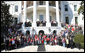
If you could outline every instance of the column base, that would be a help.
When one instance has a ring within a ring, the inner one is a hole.
[[[22,33],[25,34],[26,32],[25,23],[23,23],[22,26]]]
[[[36,23],[34,23],[36,22],[32,23],[32,27],[36,27]]]
[[[51,23],[46,23],[46,27],[51,27]]]
[[[58,27],[61,27],[61,23],[58,23]]]

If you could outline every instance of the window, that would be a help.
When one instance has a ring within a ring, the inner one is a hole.
[[[55,1],[49,1],[49,6],[56,6]]]
[[[74,11],[77,11],[77,5],[74,5]]]
[[[69,24],[69,19],[70,18],[66,17],[66,24]]]
[[[65,11],[68,11],[68,5],[65,5]]]
[[[43,5],[43,1],[39,1],[39,4],[42,5]]]
[[[15,24],[17,24],[17,18],[15,18]]]
[[[23,11],[23,8],[22,9]]]
[[[16,4],[15,8],[15,12],[18,12],[18,6]]]
[[[78,17],[75,17],[75,24],[78,24]]]
[[[33,1],[27,1],[27,7],[32,6],[33,6]]]
[[[42,21],[43,21],[43,15],[40,15],[40,16],[39,20]]]
[[[50,15],[50,23],[52,19],[52,18]]]
[[[33,21],[33,15],[32,17],[32,23]]]

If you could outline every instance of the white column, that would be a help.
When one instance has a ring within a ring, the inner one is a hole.
[[[24,1],[24,12],[23,23],[26,21],[26,1]]]
[[[33,1],[33,20],[32,27],[36,27],[36,23],[37,13],[37,1]]]
[[[22,10],[22,0],[21,3],[21,9],[20,16],[21,14],[20,18],[20,22],[22,22],[22,15],[23,17]]]
[[[63,2],[62,0],[60,6],[61,4],[61,22],[64,23],[65,23],[65,16],[63,16],[64,10],[63,6],[64,8],[63,3]]]
[[[56,20],[58,23],[57,35],[58,34],[59,34],[61,30],[61,26],[59,18],[60,18],[59,15],[59,6],[58,2],[60,1],[56,1]]]
[[[46,27],[50,27],[51,25],[49,19],[50,15],[49,17],[49,1],[46,1]]]
[[[19,12],[18,19],[18,24],[21,20],[21,16],[22,6],[22,1],[20,1],[20,2],[19,6],[20,4],[19,8]]]
[[[13,3],[12,5],[12,15],[14,15],[14,10],[15,12],[14,7],[15,7]]]
[[[25,35],[26,30],[25,27],[26,15],[26,1],[24,1],[24,7],[23,11],[24,13],[22,19],[23,24],[22,25],[22,31]]]
[[[59,6],[58,2],[60,1],[56,1],[56,20],[58,23],[59,28],[60,26],[60,22],[59,17],[60,19],[59,14]]]
[[[19,13],[21,13],[22,7],[22,1],[20,1],[19,6],[20,4],[19,9]]]

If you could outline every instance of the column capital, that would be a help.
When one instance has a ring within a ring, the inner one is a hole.
[[[46,1],[46,5],[49,6],[49,1]]]

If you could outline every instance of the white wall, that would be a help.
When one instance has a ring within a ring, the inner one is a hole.
[[[81,1],[61,1],[61,17],[60,15],[61,19],[61,23],[62,21],[64,23],[65,21],[65,17],[68,16],[69,18],[69,24],[74,24],[75,26],[75,17],[78,17],[78,25],[84,25],[84,18],[82,21],[82,17],[84,17],[80,14],[79,16],[78,13],[79,12],[75,11],[74,10],[74,5],[77,5],[77,10],[79,9]],[[15,15],[13,16],[18,16],[18,18],[22,21],[20,17],[19,16],[19,15],[23,18],[22,16],[24,15],[21,16],[20,14],[21,12],[21,1],[7,1],[4,3],[8,3],[6,4],[10,5],[10,9],[9,10],[10,14]],[[44,20],[46,20],[46,11],[44,10],[37,10],[37,17],[38,15],[37,19],[39,19],[39,15],[42,14],[44,15]],[[52,20],[55,20],[56,16],[55,18],[56,14],[57,13],[51,12],[50,13],[51,17],[52,15]],[[33,12],[28,13],[27,15],[29,19],[29,20],[33,20],[31,19],[33,15]],[[68,8],[68,12],[65,12],[64,10],[64,6],[66,3],[69,7]],[[18,9],[19,8],[17,13],[16,11],[15,13],[15,5],[18,5]],[[80,17],[81,17],[81,18],[80,19]]]
[[[81,17],[83,16],[78,14],[78,10],[80,6],[81,1],[61,1],[61,21],[64,22],[65,22],[65,17],[68,16],[69,18],[69,24],[71,24],[75,25],[75,17],[78,17],[78,21],[78,25],[80,25],[80,23],[84,21],[80,18],[79,17]],[[64,7],[65,4],[69,5],[68,6],[68,12],[65,12]],[[77,11],[74,11],[74,5],[77,5]],[[81,20],[81,22],[80,21],[79,20]]]
[[[51,11],[50,10],[50,15],[52,18],[51,19],[55,21],[56,21],[56,13],[55,13]]]
[[[31,21],[33,21],[32,17],[33,19],[33,12],[29,12],[31,13],[27,13],[27,18]]]

